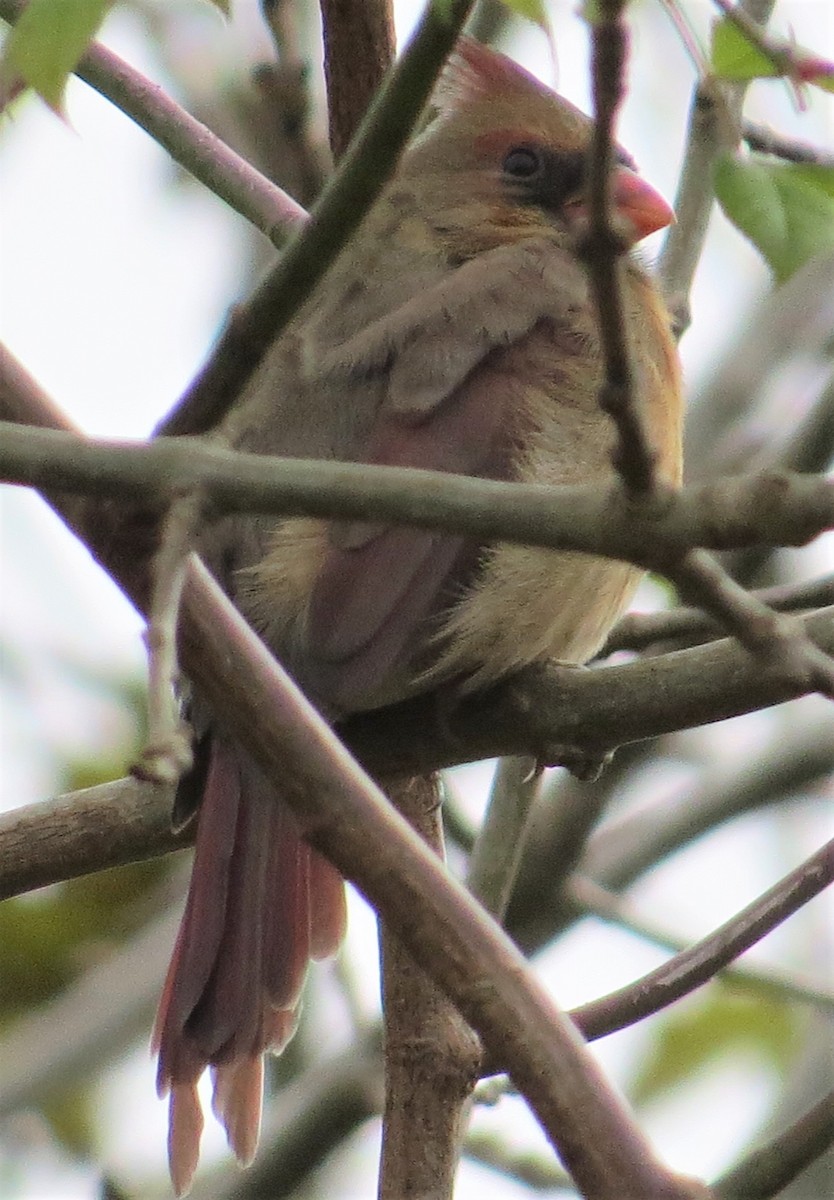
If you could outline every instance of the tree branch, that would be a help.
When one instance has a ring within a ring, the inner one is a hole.
[[[657,1012],[698,988],[793,914],[834,880],[834,839],[707,937],[631,984],[572,1011],[571,1016],[586,1037],[601,1036],[627,1027]]]
[[[722,150],[735,145],[738,139],[738,129],[746,87],[738,84],[720,84],[713,78],[700,78],[694,91],[683,164],[674,205],[678,222],[667,231],[657,266],[657,275],[678,333],[683,334],[690,322],[689,295],[697,266],[700,261],[714,200],[712,181],[715,163]],[[768,22],[776,0],[743,0],[744,9],[761,24]]]
[[[679,607],[655,612],[633,612],[623,617],[609,636],[598,657],[604,658],[615,652],[624,650],[639,651],[661,644],[667,649],[678,648],[702,643],[720,635],[720,625],[698,608]],[[812,581],[795,584],[784,584],[752,591],[751,595],[774,610],[782,612],[797,612],[834,604],[834,573]]]
[[[786,1130],[759,1149],[755,1150],[713,1183],[713,1191],[718,1200],[768,1200],[780,1193],[817,1158],[834,1145],[834,1092],[831,1092]]]
[[[728,640],[647,660],[587,671],[553,668],[511,681],[490,692],[461,701],[450,690],[433,701],[423,697],[392,709],[349,719],[338,732],[373,774],[410,775],[500,755],[534,756],[548,746],[583,743],[593,752],[757,710],[795,697],[780,680],[770,681],[740,648]],[[94,870],[153,857],[190,843],[188,836],[170,832],[171,799],[169,789],[129,779],[17,810],[0,818],[0,899]],[[727,792],[669,810],[672,821],[665,824],[652,815],[648,828],[618,830],[612,843],[630,849],[627,865],[614,877],[610,876],[611,844],[603,832],[591,845],[591,857],[581,867],[607,886],[620,887],[655,860],[722,819],[761,804],[770,786],[800,786],[832,769],[831,744],[802,741],[786,761],[781,745],[778,761],[765,759],[754,781],[733,780]],[[807,630],[834,652],[834,607],[807,619]],[[78,798],[81,809],[76,823],[74,805]]]
[[[807,638],[801,624],[790,617],[774,612],[733,580],[715,559],[702,550],[693,550],[683,557],[680,563],[666,569],[685,599],[698,604],[706,611],[721,621],[727,630],[769,670],[778,672],[788,679],[794,679],[799,686],[834,699],[834,659]]]
[[[639,915],[618,895],[600,886],[587,876],[574,875],[569,879],[568,888],[572,900],[587,914],[679,955],[690,949],[680,936]],[[785,972],[778,972],[772,968],[734,963],[723,968],[715,974],[724,982],[783,1001],[797,1002],[817,1008],[834,1017],[834,993],[800,980]],[[671,969],[672,961],[665,966]]]
[[[508,1062],[514,1079],[554,1143],[582,1193],[597,1200],[620,1200],[624,1194],[655,1200],[679,1200],[702,1193],[661,1168],[594,1063],[527,971],[523,958],[462,887],[447,875],[436,857],[366,778],[198,563],[193,564],[185,597],[184,658],[193,681],[268,775],[277,778],[305,834],[374,904],[421,967],[442,986],[494,1056]],[[210,662],[193,654],[197,645],[204,647],[211,635],[224,650]]]
[[[327,88],[330,143],[334,158],[337,162],[346,149],[394,55],[395,49],[395,34],[390,0],[320,0],[324,47],[324,71]]]
[[[617,445],[612,460],[629,494],[651,493],[655,484],[655,455],[649,443],[636,402],[633,367],[626,328],[622,286],[622,255],[628,246],[612,223],[611,187],[613,160],[613,131],[616,114],[624,95],[624,74],[629,34],[622,16],[626,0],[599,0],[592,28],[592,74],[594,105],[594,122],[589,164],[589,227],[583,243],[583,258],[588,266],[604,364],[604,381],[600,394],[600,405],[611,417],[617,431]]]
[[[171,829],[172,788],[129,777],[0,814],[0,900],[97,870],[155,857],[189,845],[194,835],[174,834]]]
[[[801,164],[813,164],[834,169],[834,154],[820,147],[781,134],[767,127],[745,119],[742,125],[743,139],[752,150],[777,157],[789,162]]]
[[[0,423],[0,479],[62,493],[70,492],[163,504],[173,496],[198,487],[206,489],[216,513],[247,511],[332,518],[383,519],[465,534],[482,540],[500,540],[586,552],[631,561],[647,569],[665,572],[692,546],[728,549],[756,544],[802,545],[834,525],[834,481],[826,477],[765,471],[635,500],[620,484],[601,490],[598,485],[545,486],[502,482],[438,472],[321,460],[285,459],[239,452],[203,441],[159,438],[148,444],[81,440],[62,432]],[[0,377],[0,414],[12,412]]]

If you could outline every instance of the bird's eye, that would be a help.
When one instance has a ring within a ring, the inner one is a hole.
[[[503,170],[505,174],[516,179],[527,180],[539,175],[543,168],[543,158],[538,151],[530,147],[523,146],[513,148],[507,153],[503,161]]]

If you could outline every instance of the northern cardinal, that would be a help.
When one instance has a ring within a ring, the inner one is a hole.
[[[509,59],[462,39],[437,87],[434,120],[404,155],[395,176],[303,310],[269,353],[238,408],[237,445],[258,452],[436,469],[498,479],[556,484],[612,481],[613,428],[597,403],[602,371],[594,313],[575,240],[587,218],[584,178],[592,121]],[[256,629],[329,718],[385,705],[444,680],[472,689],[539,660],[583,663],[597,650],[637,586],[640,570],[622,563],[520,546],[478,545],[453,535],[376,523],[237,517],[215,526],[201,546],[205,558]],[[197,768],[181,787],[180,808],[201,800],[192,882],[156,1024],[160,1093],[171,1090],[169,1152],[175,1190],[186,1191],[197,1164],[202,1115],[195,1085],[207,1065],[215,1072],[215,1109],[241,1162],[251,1160],[259,1133],[264,1051],[280,1049],[291,1035],[308,959],[333,953],[342,937],[345,916],[342,880],[303,840],[258,769],[220,728],[197,713]],[[629,256],[622,280],[642,416],[664,481],[680,481],[680,371],[665,309],[638,259]],[[632,245],[672,220],[671,210],[619,152],[612,184],[614,210]]]

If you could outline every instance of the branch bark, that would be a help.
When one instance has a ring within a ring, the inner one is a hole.
[[[481,1052],[479,1040],[431,977],[420,968],[396,932],[384,921],[381,927],[381,951],[385,1029],[385,1100],[379,1200],[422,1200],[426,1195],[441,1200],[452,1197],[467,1101],[479,1075]],[[441,860],[444,856],[440,800],[435,779],[419,776],[389,784],[386,789],[397,808]]]
[[[380,519],[447,530],[484,540],[498,540],[577,551],[626,560],[661,573],[694,546],[722,550],[754,545],[799,546],[834,526],[834,480],[824,476],[773,470],[727,477],[713,483],[658,491],[650,497],[636,498],[620,484],[602,492],[597,485],[544,486],[501,482],[440,472],[320,460],[279,458],[236,451],[193,438],[157,438],[149,443],[81,440],[55,430],[19,425],[11,386],[0,388],[0,435],[0,480],[62,492],[163,505],[181,493],[203,487],[210,498],[210,515],[246,511],[332,518]],[[12,356],[0,346],[0,381],[13,366]]]

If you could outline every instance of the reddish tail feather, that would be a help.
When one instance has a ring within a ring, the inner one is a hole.
[[[344,886],[336,870],[301,839],[294,821],[256,766],[229,739],[214,735],[200,811],[193,869],[186,905],[159,1006],[152,1044],[159,1053],[157,1086],[161,1096],[170,1092],[169,1157],[172,1179],[178,1196],[187,1191],[196,1168],[203,1120],[196,1084],[206,1067],[211,1067],[214,1084],[213,1108],[238,1159],[244,1164],[252,1160],[257,1144],[261,1114],[264,1052],[281,1050],[293,1034],[308,961],[335,953],[345,929]]]

